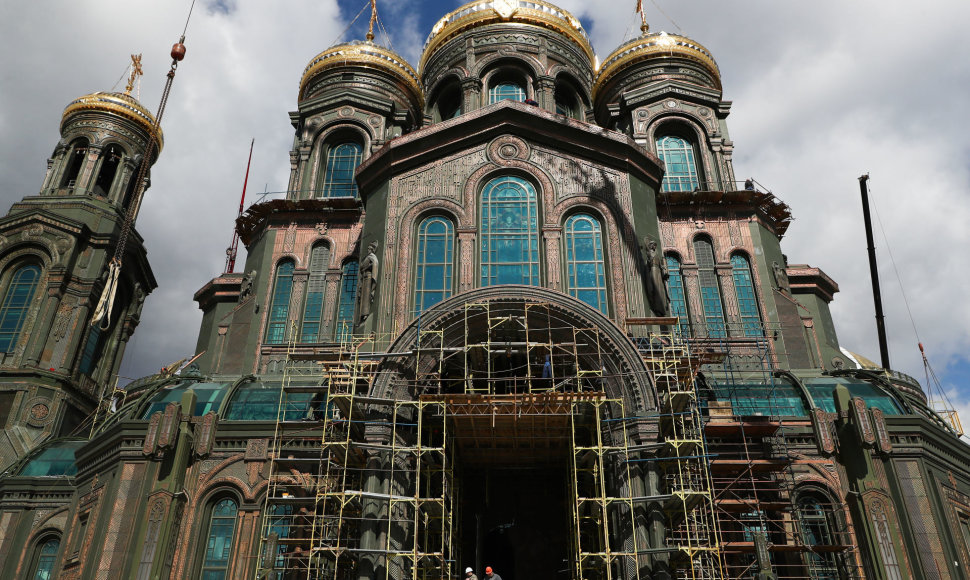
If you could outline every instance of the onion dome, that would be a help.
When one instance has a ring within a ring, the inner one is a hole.
[[[588,36],[578,20],[566,11],[541,0],[478,0],[469,3],[446,15],[435,24],[425,43],[419,69],[422,70],[432,55],[448,41],[460,34],[472,29],[489,24],[502,23],[522,24],[540,27],[559,33],[573,42],[593,63],[595,56]]]
[[[100,112],[120,116],[137,124],[156,139],[156,154],[161,151],[164,142],[161,127],[155,127],[156,120],[154,115],[129,94],[117,92],[96,92],[78,98],[71,102],[64,110],[61,123],[62,133],[69,118],[76,113],[85,112]]]
[[[714,89],[721,90],[721,80],[718,67],[710,51],[698,43],[681,35],[660,32],[642,35],[622,45],[610,54],[602,65],[593,89],[594,100],[597,93],[619,74],[640,64],[658,64],[668,59],[679,58],[693,62],[712,78]]]
[[[395,78],[405,87],[419,110],[423,108],[423,96],[418,77],[411,65],[402,57],[393,51],[368,41],[356,41],[349,43],[339,44],[331,47],[314,57],[306,67],[301,79],[298,100],[303,101],[314,92],[314,81],[326,72],[335,68],[348,67],[362,67],[381,71]]]

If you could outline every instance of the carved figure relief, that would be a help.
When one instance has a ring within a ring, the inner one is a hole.
[[[371,313],[371,306],[375,297],[378,283],[379,261],[376,254],[378,243],[375,239],[368,246],[368,253],[360,263],[359,268],[358,305],[358,322],[361,323],[365,321]]]
[[[643,260],[647,297],[650,308],[656,316],[669,316],[669,297],[667,293],[666,280],[670,277],[662,252],[659,248],[657,241],[648,236],[644,240],[641,249],[643,253]]]

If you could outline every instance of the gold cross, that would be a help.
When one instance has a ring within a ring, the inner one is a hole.
[[[132,90],[133,90],[136,77],[144,75],[141,66],[141,62],[142,54],[131,54],[132,63],[131,72],[125,91],[126,95],[131,95]]]

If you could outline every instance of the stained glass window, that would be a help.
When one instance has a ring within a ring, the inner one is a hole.
[[[99,354],[99,349],[103,332],[99,322],[94,325],[89,327],[90,329],[88,333],[87,341],[81,355],[79,369],[81,373],[90,376],[95,368],[95,364]]]
[[[814,494],[805,494],[798,499],[798,513],[801,524],[804,542],[810,547],[831,547],[836,545],[835,539],[828,514]],[[806,553],[812,578],[822,580],[836,580],[840,577],[835,552],[820,550]]]
[[[210,518],[206,549],[201,576],[202,580],[225,580],[230,559],[237,514],[237,504],[231,499],[227,498],[221,500],[213,507]]]
[[[707,336],[714,337],[726,337],[726,332],[723,305],[714,258],[713,247],[710,241],[704,238],[698,238],[693,242],[698,270],[698,277],[701,301],[706,325]]]
[[[510,80],[503,80],[493,85],[489,90],[489,105],[503,100],[525,101],[525,92],[521,84]]]
[[[322,338],[321,334],[324,309],[324,301],[326,285],[326,272],[329,264],[330,256],[330,247],[322,243],[314,246],[311,251],[309,266],[309,275],[307,285],[307,293],[304,311],[301,334],[301,342],[313,343],[321,342]]]
[[[277,266],[275,281],[270,310],[266,344],[283,344],[287,339],[288,333],[287,329],[290,299],[292,290],[294,263],[290,261],[284,261]]]
[[[358,277],[358,263],[354,261],[345,264],[343,268],[340,294],[337,308],[336,323],[336,333],[339,341],[345,340],[353,331],[354,316]]]
[[[10,279],[3,301],[0,305],[0,352],[12,352],[17,342],[41,276],[41,268],[33,263],[21,267],[14,272]]]
[[[532,184],[519,177],[508,176],[494,179],[487,184],[482,194],[481,229],[481,286],[505,284],[539,285],[539,244],[537,198],[536,191]]]
[[[693,145],[690,141],[681,137],[669,135],[657,139],[657,154],[664,161],[666,170],[662,185],[662,191],[694,191],[699,185]]]
[[[361,161],[363,147],[358,142],[345,142],[332,146],[328,151],[323,185],[320,197],[356,197],[358,193],[354,173]]]
[[[672,315],[678,317],[678,328],[682,335],[690,335],[690,319],[680,260],[673,256],[667,254],[666,259],[669,277],[667,281],[671,312]]]
[[[751,337],[762,336],[763,332],[757,298],[755,294],[750,264],[747,258],[740,254],[734,254],[731,258],[733,278],[740,316],[743,335]]]
[[[451,221],[438,215],[423,219],[418,227],[415,283],[414,316],[452,295],[454,229]]]
[[[49,580],[54,578],[54,570],[57,554],[60,544],[60,539],[55,537],[47,540],[39,546],[35,573],[29,577],[32,580]]]
[[[581,213],[570,216],[566,221],[564,231],[567,291],[572,296],[590,305],[608,315],[608,306],[602,231],[600,221],[588,214]]]

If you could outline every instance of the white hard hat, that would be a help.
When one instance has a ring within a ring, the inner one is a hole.
[[[467,567],[465,570],[466,575],[468,573],[474,572],[472,571],[474,570],[470,567]]]

